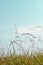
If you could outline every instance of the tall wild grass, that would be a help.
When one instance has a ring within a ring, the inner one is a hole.
[[[5,55],[3,50],[0,48],[3,53],[2,54],[0,57],[0,65],[43,65],[43,53],[41,53],[39,52],[40,50],[37,52],[39,53],[35,53],[34,55],[33,50],[34,46],[36,42],[35,43],[35,39],[37,39],[37,37],[32,34],[28,33],[24,33],[21,35],[25,36],[24,35],[29,37],[30,43],[32,42],[32,48],[30,56],[29,53],[29,49],[27,50],[26,51],[22,45],[23,42],[20,38],[18,34],[17,30],[16,28],[15,36],[15,40],[14,40],[10,42],[10,46],[14,47],[13,48],[13,54],[10,48],[10,51],[8,50],[6,55]],[[14,46],[15,44],[19,46],[20,46],[21,50],[22,50],[22,54],[18,54],[20,55],[16,54],[16,51]],[[43,29],[43,28],[39,26],[35,26],[42,29]],[[37,45],[37,51],[39,48],[38,47]],[[37,43],[39,41],[38,39]],[[43,51],[42,50],[42,52],[43,52]]]

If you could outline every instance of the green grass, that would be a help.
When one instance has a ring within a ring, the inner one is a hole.
[[[14,53],[12,55],[11,50],[9,51],[9,49],[8,50],[7,56],[6,56],[3,53],[2,56],[0,56],[0,65],[43,65],[43,54],[40,54],[40,53],[36,54],[32,56],[33,55],[29,56],[29,54],[25,54],[28,53],[29,51],[25,51],[21,44],[18,44],[23,42],[24,43],[21,39],[20,40],[14,40],[14,41],[11,41],[11,44],[10,45],[12,45]],[[15,53],[15,49],[14,48],[13,42],[15,44],[19,45],[24,53],[24,55],[18,55]],[[30,40],[30,44],[32,42],[32,49],[34,46],[33,46],[36,42],[35,42],[34,37],[37,40],[37,37],[35,37],[34,35],[31,34],[25,34],[25,35],[30,35],[32,37],[32,39],[30,37],[29,40]],[[16,36],[15,38],[18,38],[19,39],[19,36]],[[9,53],[11,54],[9,55]],[[14,33],[17,34],[17,33]],[[37,41],[38,42],[39,40]],[[37,48],[38,49],[38,47]],[[4,51],[2,50],[2,51]],[[39,27],[40,28],[40,27]],[[24,34],[23,34],[24,35]],[[33,51],[32,52],[33,52]]]
[[[35,56],[24,56],[26,55],[20,56],[21,55],[17,56],[19,55],[13,55],[13,54],[9,56],[4,57],[6,56],[1,56],[0,59],[0,65],[43,65],[43,55],[39,54],[38,54]]]

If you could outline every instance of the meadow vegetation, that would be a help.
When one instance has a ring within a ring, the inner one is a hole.
[[[38,53],[33,54],[32,52],[34,51],[32,50],[30,55],[29,56],[29,51],[27,51],[23,48],[21,44],[22,42],[22,41],[19,37],[16,29],[15,35],[16,33],[15,40],[11,41],[10,45],[12,45],[13,49],[13,54],[10,49],[10,52],[8,49],[9,53],[8,51],[7,55],[4,55],[4,52],[0,57],[0,65],[43,65],[43,53],[39,53],[41,52],[39,50]],[[29,33],[25,33],[21,35],[28,35],[29,37],[30,42],[32,42],[32,48],[34,48],[35,41],[33,40],[36,39],[37,39],[37,37]],[[16,51],[14,47],[14,44],[18,44],[16,45],[20,46],[21,50],[22,50],[23,54],[18,54],[20,55],[16,54]],[[39,41],[38,39],[37,43]],[[31,39],[31,37],[32,37],[32,38]],[[19,39],[18,40],[18,38],[19,38]],[[37,48],[38,50],[38,47]],[[43,52],[43,51],[42,50],[42,52]]]

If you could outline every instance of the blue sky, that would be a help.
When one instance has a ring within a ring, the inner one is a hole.
[[[34,25],[43,25],[43,0],[0,0],[0,43],[1,47],[3,44],[5,47],[6,41],[8,43],[10,39],[12,39],[14,32],[13,34],[14,30],[12,26],[14,26],[16,23],[17,27],[21,27],[27,25],[25,26]]]
[[[0,0],[0,25],[12,25],[16,24],[18,26],[31,25],[38,25],[43,24],[43,0]]]

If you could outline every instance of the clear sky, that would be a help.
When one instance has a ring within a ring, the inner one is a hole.
[[[43,0],[0,0],[0,44],[4,45],[4,43],[5,43],[10,40],[9,39],[12,37],[13,34],[15,33],[12,33],[14,29],[12,29],[12,26],[16,24],[17,25],[17,27],[21,27],[26,25],[26,26],[29,26],[29,25],[43,25]],[[11,34],[12,34],[12,35]],[[6,42],[5,41],[6,41]],[[3,43],[3,44],[2,43]]]
[[[0,25],[11,25],[16,24],[18,26],[31,25],[35,25],[40,24],[38,25],[43,24],[43,0],[0,0]]]

